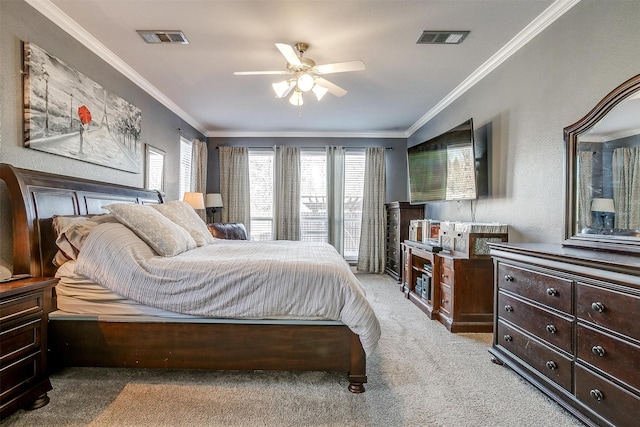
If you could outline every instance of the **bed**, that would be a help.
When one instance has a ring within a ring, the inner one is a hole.
[[[343,371],[348,374],[348,390],[354,393],[364,392],[364,385],[367,381],[365,349],[359,336],[340,320],[259,318],[239,319],[202,316],[168,316],[144,314],[132,316],[74,314],[55,309],[48,316],[49,367],[84,366],[227,370]],[[51,220],[56,216],[83,216],[104,214],[103,206],[115,203],[158,205],[164,203],[163,197],[154,191],[57,175],[18,168],[0,163],[0,178],[6,183],[12,208],[14,274],[29,274],[33,276],[55,276],[57,267],[52,262],[58,250]]]

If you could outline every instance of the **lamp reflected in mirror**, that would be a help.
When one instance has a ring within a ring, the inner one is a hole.
[[[609,229],[614,228],[614,222],[615,212],[613,199],[603,198],[594,198],[591,203],[592,221],[593,225],[597,228],[605,228]]]

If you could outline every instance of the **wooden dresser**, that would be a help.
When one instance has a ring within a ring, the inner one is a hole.
[[[47,323],[52,304],[52,287],[56,284],[58,279],[50,278],[29,278],[10,282],[0,283],[0,418],[4,418],[11,413],[21,408],[36,409],[45,405],[50,401],[46,393],[52,389],[47,372]]]
[[[387,216],[386,239],[386,259],[385,272],[398,281],[401,275],[401,265],[402,257],[400,244],[405,240],[408,239],[409,227],[411,220],[424,218],[424,205],[412,205],[407,202],[396,202],[385,203]]]
[[[504,363],[567,409],[587,425],[600,426],[637,426],[640,419],[640,257],[545,244],[490,244],[495,274],[495,330],[493,346],[490,351],[496,363]]]

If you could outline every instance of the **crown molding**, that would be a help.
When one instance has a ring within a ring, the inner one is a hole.
[[[539,34],[550,25],[558,19],[574,6],[580,2],[580,0],[557,0],[552,4],[515,36],[504,46],[470,75],[452,91],[410,127],[405,133],[406,138],[410,136],[472,87],[495,69]]]
[[[49,0],[25,0],[25,2],[35,9],[106,62],[134,83],[204,135],[206,131],[203,126],[194,119],[154,86],[98,40],[71,18]]]
[[[397,139],[395,138],[406,139],[405,131],[387,132],[312,132],[278,131],[266,132],[218,131],[211,131],[206,134],[207,137],[248,138],[256,137],[286,138],[290,137],[301,138],[312,138],[316,137],[321,138],[384,138]]]

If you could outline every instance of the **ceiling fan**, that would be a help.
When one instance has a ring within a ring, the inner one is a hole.
[[[286,75],[291,76],[282,81],[272,84],[276,97],[284,98],[294,91],[288,102],[296,106],[301,106],[303,102],[302,93],[312,91],[319,101],[328,92],[338,97],[344,96],[347,91],[320,76],[327,74],[365,70],[365,64],[359,60],[319,65],[313,60],[303,55],[310,46],[306,43],[296,43],[294,47],[281,43],[275,43],[277,48],[287,61],[287,69],[280,71],[248,71],[234,72],[235,75]]]

